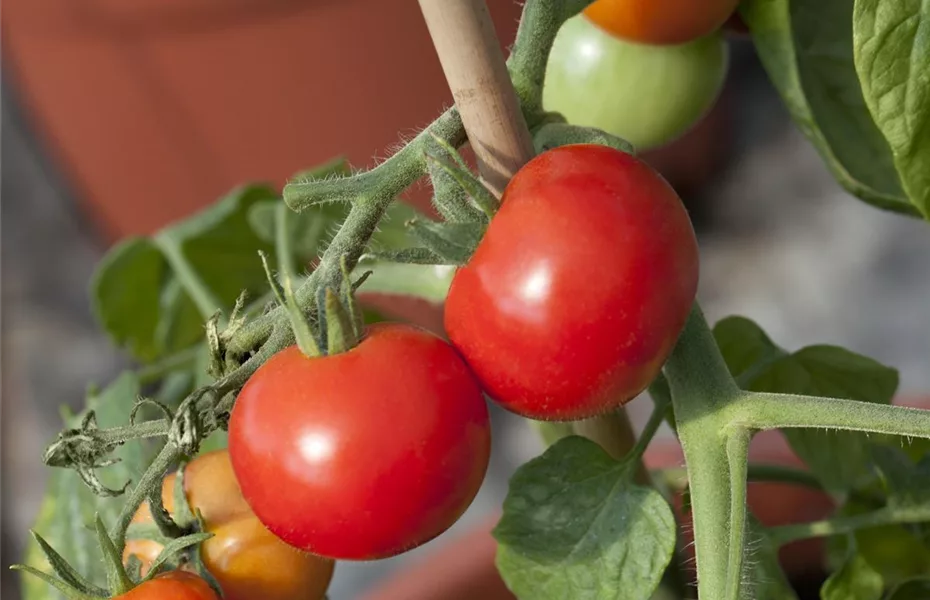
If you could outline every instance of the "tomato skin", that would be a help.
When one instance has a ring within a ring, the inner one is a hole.
[[[644,44],[674,45],[686,43],[715,32],[734,12],[740,0],[597,0],[585,8],[584,15],[615,36]]]
[[[505,190],[500,208],[470,261],[455,274],[446,302],[445,325],[449,336],[492,398],[510,411],[539,420],[576,420],[606,412],[633,398],[655,378],[681,331],[695,297],[698,275],[698,250],[690,220],[678,196],[660,175],[639,159],[613,149],[591,145],[572,145],[553,149],[534,158],[517,173]]]
[[[659,147],[672,142],[692,128],[713,106],[723,86],[728,66],[728,48],[722,36],[716,33],[679,46],[649,46],[616,38],[593,23],[583,13],[566,21],[558,32],[549,56],[543,90],[543,106],[548,111],[561,113],[571,124],[598,128],[623,138],[641,150]]]
[[[251,600],[258,597],[267,600],[319,600],[324,597],[333,573],[334,565],[332,561],[299,551],[287,545],[266,529],[252,512],[241,493],[227,452],[217,451],[200,455],[186,467],[184,481],[185,492],[192,509],[201,511],[205,521],[206,530],[215,535],[201,544],[201,556],[205,566],[223,590],[225,600]],[[144,571],[155,560],[162,546],[150,540],[128,540],[124,557],[134,554],[142,561]],[[174,509],[173,491],[176,475],[171,473],[163,482],[162,495],[165,508],[171,513]],[[146,503],[135,515],[133,522],[151,522],[151,515]]]
[[[148,581],[117,597],[122,600],[220,600],[217,595],[207,582],[195,574],[183,571],[171,571],[159,575]]]
[[[232,411],[229,429],[229,446],[233,466],[247,501],[264,524],[286,542],[309,552],[337,559],[366,560],[390,557],[427,542],[450,527],[470,505],[484,478],[490,454],[490,431],[487,407],[477,381],[449,343],[412,325],[374,324],[358,346],[345,353],[309,359],[295,346],[283,350],[267,361],[244,386]]]

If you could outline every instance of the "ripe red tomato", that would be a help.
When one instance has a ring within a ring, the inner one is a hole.
[[[610,148],[592,145],[572,145],[553,149],[534,158],[517,173],[505,190],[501,206],[471,260],[455,274],[446,303],[445,324],[450,338],[491,396],[509,410],[539,420],[575,420],[603,413],[628,401],[644,389],[658,373],[682,329],[695,296],[698,277],[698,250],[690,220],[678,196],[659,174],[637,158]]]
[[[122,600],[219,600],[219,596],[214,591],[207,582],[195,574],[183,571],[171,571],[157,576],[150,580],[117,597]]]
[[[716,31],[736,9],[740,0],[597,0],[584,9],[585,15],[600,26],[614,35],[628,40],[646,44],[672,45],[686,43]]]
[[[205,566],[223,590],[225,600],[252,600],[259,597],[265,600],[319,600],[324,597],[333,573],[333,561],[300,551],[286,544],[270,532],[260,523],[243,498],[233,472],[228,453],[224,450],[200,455],[186,467],[184,481],[185,494],[192,509],[202,514],[206,530],[215,535],[201,544],[201,556]],[[140,559],[145,573],[163,547],[154,541],[139,539],[127,541],[124,558],[135,555]],[[174,495],[175,473],[164,479],[162,490],[163,504],[170,514],[174,512]],[[147,503],[142,505],[132,522],[151,522],[151,515]]]
[[[295,345],[280,352],[264,364],[244,386],[233,409],[229,426],[229,449],[235,473],[247,501],[264,525],[289,544],[319,555],[339,559],[364,560],[390,557],[422,544],[449,528],[469,506],[482,482],[490,455],[490,429],[487,408],[477,381],[451,346],[434,335],[408,325],[374,324],[360,344],[346,353],[307,359]]]
[[[723,86],[728,66],[728,47],[720,34],[714,34],[677,46],[650,46],[618,38],[594,24],[586,15],[580,14],[566,21],[558,32],[548,59],[543,91],[543,106],[548,111],[561,113],[570,124],[598,128],[623,138],[641,150],[659,147],[672,142],[692,128],[712,107]]]

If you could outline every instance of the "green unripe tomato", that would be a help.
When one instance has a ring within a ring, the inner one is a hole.
[[[662,146],[678,138],[694,125],[713,105],[723,85],[728,65],[728,47],[720,34],[716,33],[685,44],[669,46],[644,45],[619,39],[594,24],[582,13],[565,22],[556,37],[548,61],[543,94],[543,105],[546,110],[561,113],[571,124],[598,128],[627,140],[641,150]]]

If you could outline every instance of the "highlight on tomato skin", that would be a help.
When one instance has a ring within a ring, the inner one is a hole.
[[[596,0],[584,9],[583,14],[592,21],[612,35],[633,42],[658,45],[675,45],[688,43],[717,31],[735,11],[740,0]]]
[[[177,570],[161,574],[121,595],[116,597],[119,600],[220,600],[220,598],[205,580],[193,573]]]
[[[560,113],[570,124],[597,128],[627,140],[640,151],[662,147],[685,135],[713,106],[724,86],[729,62],[729,48],[722,34],[716,32],[681,45],[669,46],[652,46],[618,38],[595,24],[583,13],[566,20],[559,30],[549,55],[543,89],[543,106],[547,111]]]
[[[192,510],[200,512],[204,519],[206,531],[215,535],[201,544],[200,552],[204,565],[223,590],[225,600],[322,600],[333,576],[334,562],[290,547],[266,529],[247,505],[234,475],[228,452],[215,451],[200,455],[187,465],[184,472],[184,491]],[[124,561],[132,554],[140,559],[145,573],[163,547],[151,540],[129,539],[124,552]],[[169,514],[174,512],[174,487],[177,474],[171,473],[162,483],[162,501]],[[140,507],[133,519],[135,523],[153,521],[147,503]]]
[[[478,382],[453,347],[435,335],[411,325],[381,323],[371,326],[359,345],[343,353],[308,359],[295,345],[278,352],[256,371],[238,395],[229,423],[229,449],[234,470],[247,502],[267,528],[292,546],[325,557],[346,560],[373,560],[397,555],[433,539],[454,524],[474,499],[486,473],[490,452],[490,427],[488,409]]]
[[[525,165],[505,188],[500,208],[470,261],[458,270],[452,282],[445,308],[445,325],[451,342],[461,353],[491,398],[508,410],[534,419],[563,421],[586,418],[610,411],[635,397],[657,376],[683,327],[696,295],[699,268],[697,243],[689,217],[677,194],[657,172],[638,158],[600,145],[570,145],[544,152]]]

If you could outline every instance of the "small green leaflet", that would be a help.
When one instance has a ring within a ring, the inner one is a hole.
[[[633,484],[633,467],[610,458],[596,443],[571,435],[558,441],[541,456],[523,465],[512,478],[501,521],[493,532],[498,542],[497,566],[507,585],[519,598],[537,600],[639,600],[650,597],[657,587],[675,549],[676,523],[669,505],[656,490]]]
[[[884,589],[884,582],[880,573],[876,572],[860,554],[854,552],[847,559],[842,566],[829,577],[821,589],[821,600],[880,600]]]

